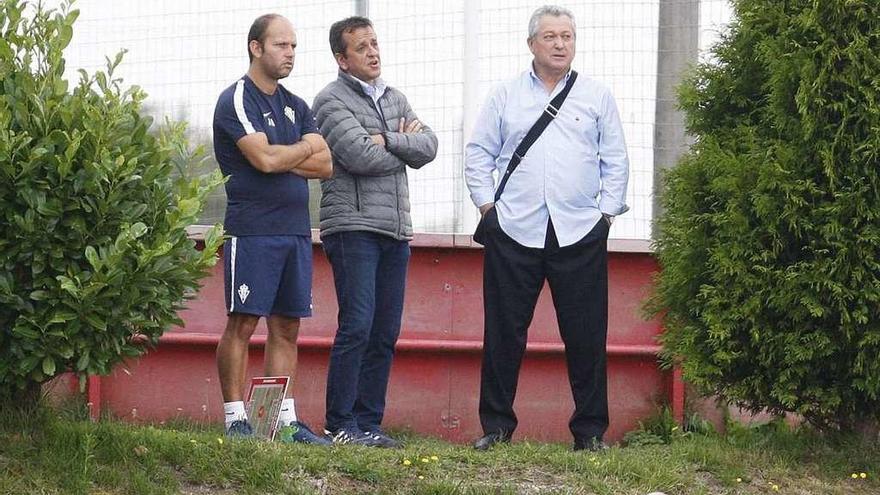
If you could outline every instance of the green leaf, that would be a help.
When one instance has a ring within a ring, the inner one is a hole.
[[[188,218],[193,217],[198,214],[200,206],[198,199],[184,199],[179,202],[178,207],[181,213],[181,217]]]
[[[10,27],[15,25],[21,17],[22,12],[18,2],[5,2],[6,12],[6,17],[8,18]]]
[[[99,257],[97,252],[93,246],[90,245],[85,248],[85,256],[89,263],[95,271],[99,271],[103,265]]]
[[[63,275],[59,275],[56,279],[61,283],[60,287],[75,297],[79,297],[80,290],[77,284],[71,279]]]
[[[136,239],[141,237],[146,233],[148,229],[146,225],[142,222],[138,222],[131,226],[130,231],[132,238]]]
[[[107,325],[106,321],[97,315],[93,313],[86,313],[83,317],[88,324],[92,327],[99,330],[103,331],[107,331]]]
[[[78,315],[72,312],[56,310],[54,313],[52,319],[48,322],[52,324],[64,323],[76,319]]]
[[[61,78],[57,78],[54,82],[53,88],[56,96],[66,95],[68,88],[68,84],[67,80]]]
[[[81,12],[77,9],[73,9],[68,12],[67,17],[65,20],[65,23],[70,26],[72,26],[78,18]]]
[[[49,295],[48,291],[42,290],[34,290],[36,291],[32,291],[29,295],[30,300],[40,301],[45,300]]]
[[[90,361],[90,355],[88,351],[85,351],[80,357],[77,361],[76,366],[76,370],[81,371],[87,371]]]
[[[0,60],[10,60],[14,58],[14,54],[8,42],[4,39],[0,39]]]
[[[43,374],[49,377],[54,376],[56,367],[53,358],[47,355],[42,362],[42,368]]]
[[[18,368],[22,374],[26,375],[33,371],[37,367],[41,360],[40,356],[33,355],[29,355],[20,361]]]
[[[31,340],[36,340],[40,338],[41,334],[29,326],[24,325],[20,325],[13,326],[12,333],[21,337]]]
[[[61,216],[62,210],[60,203],[56,201],[49,201],[40,204],[37,208],[37,212],[44,216],[55,217]]]
[[[74,349],[69,345],[62,345],[57,348],[57,352],[63,359],[68,360],[72,358],[74,354]]]

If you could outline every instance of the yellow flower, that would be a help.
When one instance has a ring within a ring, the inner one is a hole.
[[[432,457],[431,455],[431,460],[436,461],[440,460],[439,459],[438,456],[434,455]],[[865,477],[864,475],[863,477]]]
[[[218,444],[222,445],[224,443],[223,438],[218,437],[217,440]]]
[[[429,459],[427,458],[421,458],[421,462],[426,463],[430,462],[429,461]]]
[[[411,465],[411,461],[408,459],[404,459],[403,461],[403,465],[407,466]]]
[[[860,478],[864,479],[867,478],[867,473],[862,472],[859,474]]]
[[[742,481],[742,478],[738,478],[740,477],[736,478],[736,482],[739,483],[743,482]]]
[[[857,479],[858,478],[858,474],[854,473],[852,473],[851,476],[853,479]]]
[[[195,439],[191,439],[190,442],[194,444],[198,443],[197,442]]]
[[[778,491],[779,490],[779,486],[775,484],[774,485],[773,483],[772,488],[774,491]]]
[[[417,479],[423,480],[424,478],[425,477],[421,475],[417,477],[419,478]]]

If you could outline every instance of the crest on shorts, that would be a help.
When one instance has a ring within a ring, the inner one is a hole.
[[[238,289],[238,295],[242,303],[243,305],[250,293],[249,287],[245,284],[242,284]]]

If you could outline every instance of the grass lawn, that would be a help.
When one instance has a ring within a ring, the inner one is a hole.
[[[673,494],[880,494],[880,446],[845,437],[824,437],[808,431],[793,431],[780,423],[758,428],[732,427],[727,435],[671,432],[669,444],[650,444],[663,438],[651,433],[630,437],[631,445],[598,453],[571,452],[569,445],[516,442],[482,454],[465,446],[404,434],[407,447],[398,451],[346,446],[329,448],[225,440],[216,426],[187,425],[137,426],[110,420],[93,423],[71,408],[44,408],[29,416],[0,411],[0,494],[147,494],[176,493],[199,494],[275,493],[528,494],[553,493],[606,494],[646,494],[657,491]]]

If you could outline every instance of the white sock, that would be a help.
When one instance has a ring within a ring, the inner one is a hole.
[[[247,416],[244,403],[243,401],[236,401],[232,402],[224,402],[225,422],[225,428],[228,429],[233,422],[239,420],[246,420]]]
[[[285,398],[282,402],[281,406],[281,410],[279,416],[279,425],[288,425],[298,420],[295,411],[294,398]]]

